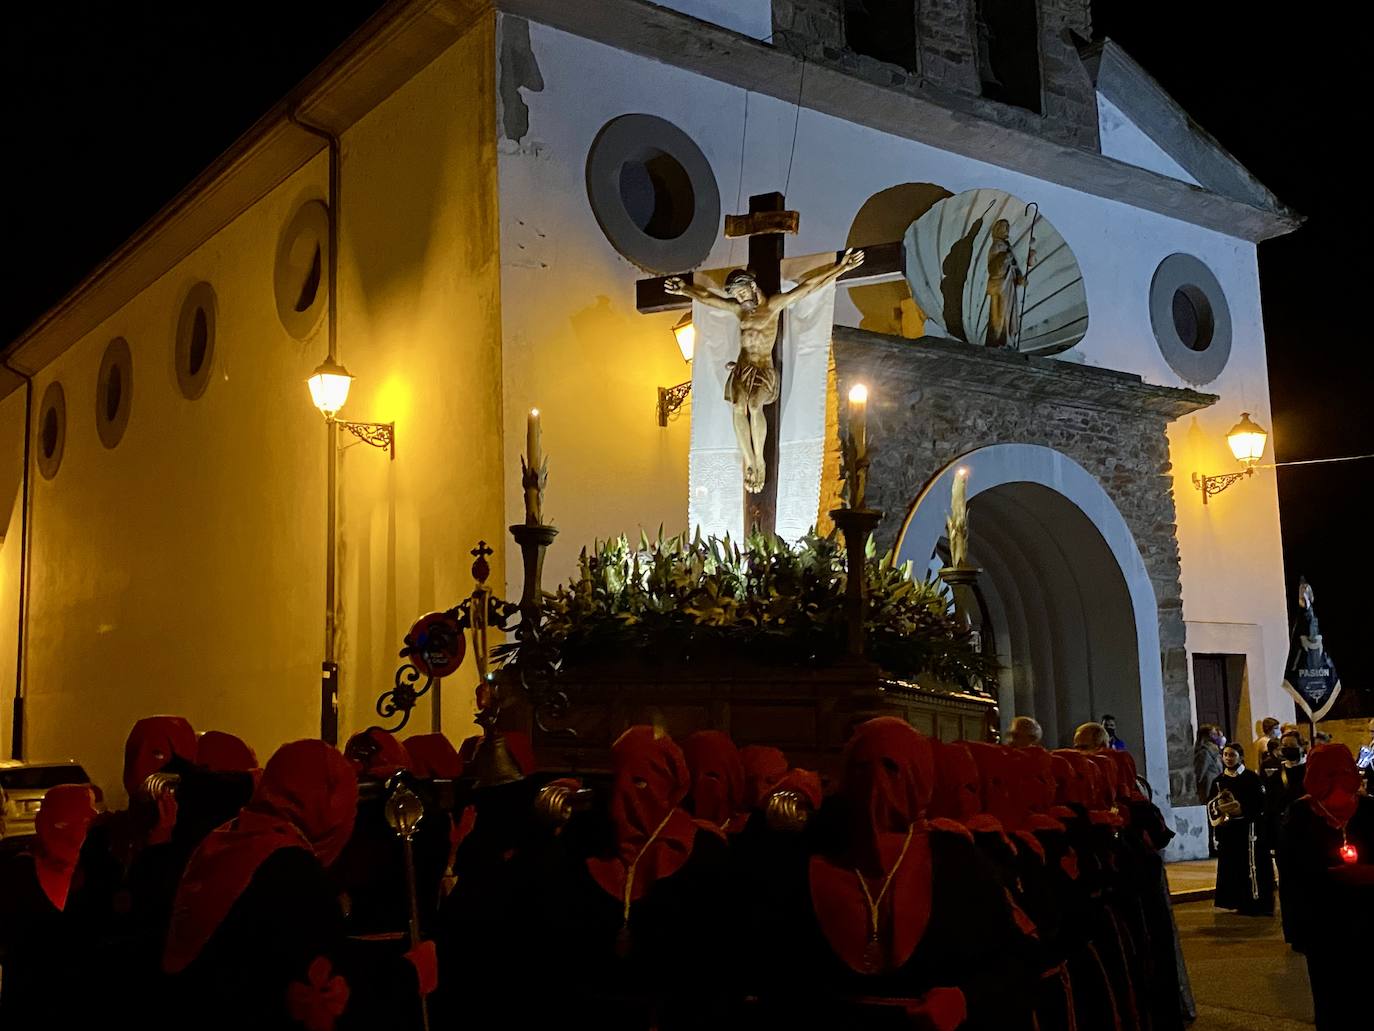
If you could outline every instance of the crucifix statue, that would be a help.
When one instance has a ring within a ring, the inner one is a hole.
[[[782,193],[751,195],[748,215],[726,215],[724,237],[748,239],[747,265],[728,274],[723,290],[707,289],[690,271],[636,282],[636,307],[642,314],[685,309],[694,300],[736,316],[740,327],[740,351],[735,361],[729,365],[724,397],[732,409],[733,426],[744,468],[744,528],[775,532],[777,527],[779,396],[784,373],[779,358],[782,325],[781,314],[787,307],[837,280],[843,285],[902,278],[905,266],[901,241],[867,247],[867,262],[863,251],[832,252],[832,261],[798,278],[798,285],[790,291],[782,291],[783,236],[798,232],[800,213],[787,210]]]
[[[735,268],[726,278],[723,293],[684,282],[679,276],[666,279],[664,290],[730,313],[740,322],[740,353],[729,366],[724,399],[732,405],[735,432],[743,459],[745,490],[756,495],[763,490],[768,470],[765,448],[768,432],[763,408],[776,402],[780,392],[780,374],[773,355],[781,313],[789,306],[839,279],[842,274],[863,264],[863,250],[848,249],[836,263],[809,272],[789,291],[765,294],[752,270]]]

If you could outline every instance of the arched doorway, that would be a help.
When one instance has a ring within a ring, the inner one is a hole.
[[[979,584],[989,643],[1003,667],[999,693],[1004,722],[1018,714],[1033,715],[1044,727],[1047,746],[1068,744],[1075,725],[1109,712],[1118,718],[1118,729],[1156,790],[1167,795],[1168,776],[1157,606],[1149,576],[1125,521],[1097,480],[1070,458],[1048,447],[1005,443],[977,449],[951,462],[924,488],[911,509],[898,542],[898,558],[924,571],[941,549],[954,469],[969,469],[970,560],[984,571]]]

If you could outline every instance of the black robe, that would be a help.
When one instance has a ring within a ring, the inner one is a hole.
[[[821,929],[812,907],[807,859],[778,870],[777,902],[763,924],[770,933],[753,948],[769,964],[761,983],[761,1009],[751,1027],[789,1029],[805,1027],[904,1028],[912,1025],[901,1008],[860,1001],[875,998],[917,999],[935,987],[958,987],[964,994],[969,1016],[960,1031],[1029,1027],[1041,957],[1036,941],[1017,925],[1003,884],[975,846],[960,834],[935,831],[930,836],[933,888],[930,914],[925,934],[906,963],[899,970],[873,975],[858,974],[836,956]]]
[[[78,918],[56,909],[40,885],[31,853],[22,851],[0,860],[0,969],[4,970],[0,986],[0,1028],[13,1029],[80,1026],[89,1015],[83,1008],[89,997],[83,992],[72,992],[73,985],[83,982],[80,973],[91,959],[85,952],[86,936]]]
[[[1244,768],[1235,775],[1225,773],[1215,781],[1211,799],[1217,798],[1223,790],[1229,790],[1242,807],[1240,813],[1214,829],[1218,852],[1217,882],[1214,907],[1234,910],[1243,915],[1273,916],[1274,876],[1260,775]]]
[[[441,980],[448,982],[448,971],[459,970],[467,985],[455,984],[456,1001],[440,1003],[443,1011],[472,1026],[597,1028],[602,1031],[731,1027],[742,996],[738,930],[743,918],[726,842],[710,831],[699,830],[687,862],[669,876],[657,879],[631,907],[628,942],[621,944],[622,901],[602,889],[586,868],[583,833],[529,838],[499,861],[465,862],[441,918]]]
[[[291,1018],[286,1001],[291,983],[308,984],[310,966],[317,957],[325,957],[334,973],[348,981],[349,1001],[336,1030],[382,1027],[419,1028],[419,996],[415,969],[399,955],[399,949],[352,942],[345,937],[343,914],[329,878],[312,853],[300,848],[281,848],[264,861],[201,952],[183,972],[167,979],[172,1000],[164,1012],[193,1015],[197,1031],[299,1031],[300,1025]],[[134,998],[128,1019],[147,1010],[147,998]]]
[[[1285,927],[1295,949],[1306,954],[1318,1031],[1334,1031],[1361,1025],[1354,1015],[1363,1011],[1363,999],[1367,992],[1369,948],[1360,936],[1374,926],[1374,799],[1361,797],[1355,814],[1346,826],[1346,837],[1358,854],[1357,863],[1345,863],[1338,854],[1344,837],[1304,800],[1291,806],[1281,833],[1278,850]]]

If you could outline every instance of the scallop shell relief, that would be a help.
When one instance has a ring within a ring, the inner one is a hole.
[[[989,314],[987,259],[993,223],[1004,218],[1010,223],[1009,239],[1019,267],[1026,270],[1033,226],[1034,261],[1026,281],[1018,351],[1046,356],[1068,350],[1082,339],[1088,327],[1088,310],[1081,270],[1069,246],[1054,226],[1019,199],[997,189],[976,189],[941,200],[909,226],[904,238],[907,278],[914,300],[926,316],[925,333],[982,345],[986,340]]]

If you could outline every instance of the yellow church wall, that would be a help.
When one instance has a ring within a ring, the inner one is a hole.
[[[379,721],[373,709],[378,695],[392,685],[403,636],[417,615],[452,606],[472,591],[470,550],[482,538],[494,549],[492,584],[500,588],[507,537],[503,485],[519,473],[502,469],[500,290],[496,198],[493,19],[489,17],[355,125],[344,137],[340,349],[356,380],[345,417],[398,422],[395,462],[365,446],[352,447],[341,456],[341,542],[342,654],[349,672],[341,701],[341,735]],[[474,677],[471,661],[444,687],[444,728],[456,740],[476,730],[471,724]],[[424,699],[405,733],[430,730],[430,700]]]
[[[136,718],[161,711],[185,714],[199,730],[219,728],[242,735],[264,759],[279,742],[319,733],[319,674],[324,642],[326,430],[304,384],[327,350],[326,317],[305,341],[290,337],[277,316],[272,274],[280,234],[302,202],[327,196],[327,159],[323,152],[63,353],[34,378],[36,402],[52,380],[61,380],[68,403],[63,464],[51,481],[34,472],[27,670],[27,757],[80,759],[117,803],[123,740]],[[339,455],[340,738],[375,721],[375,698],[391,681],[402,636],[417,613],[453,604],[471,588],[468,549],[481,536],[495,546],[494,579],[502,577],[501,407],[491,21],[488,17],[343,135],[338,355],[357,379],[342,418],[397,423],[396,459],[359,443]],[[186,400],[178,389],[172,355],[181,299],[201,279],[214,285],[218,314],[211,382],[199,400]],[[127,338],[133,357],[133,409],[123,438],[113,450],[103,446],[96,432],[96,379],[104,347],[115,335]],[[8,743],[17,597],[18,508],[12,536],[0,549],[0,709]],[[0,471],[22,451],[23,390],[0,402]],[[473,694],[461,674],[445,696],[446,729],[461,737]],[[409,730],[429,730],[428,702]]]
[[[27,756],[35,759],[78,758],[113,797],[117,796],[124,735],[135,719],[153,713],[180,712],[201,729],[216,727],[240,734],[262,753],[279,741],[317,732],[317,674],[322,637],[324,488],[323,431],[302,385],[324,343],[291,339],[278,322],[271,279],[277,236],[301,200],[324,196],[325,162],[320,158],[301,170],[35,376],[35,400],[57,379],[66,394],[67,428],[62,464],[51,481],[34,470],[26,686]],[[181,299],[202,279],[216,290],[217,323],[209,384],[199,400],[186,400],[178,388],[172,360]],[[124,436],[113,450],[105,448],[95,431],[96,376],[105,346],[115,335],[128,340],[133,362],[132,410]]]

